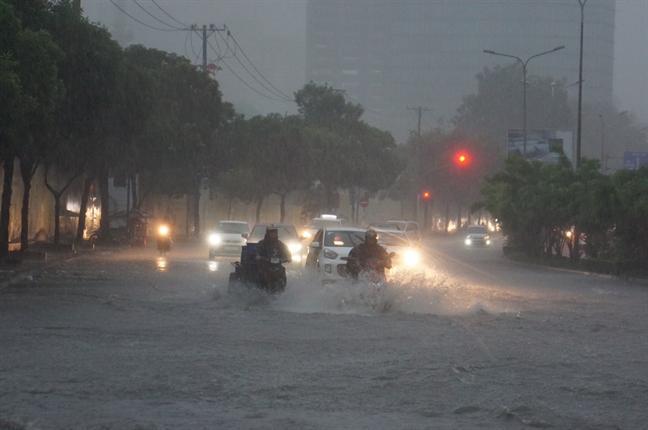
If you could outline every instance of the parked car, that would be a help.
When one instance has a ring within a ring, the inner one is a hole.
[[[350,227],[338,227],[337,226],[320,228],[315,234],[313,240],[308,247],[308,253],[306,259],[306,268],[312,269],[320,273],[325,281],[331,281],[340,280],[346,277],[346,260],[341,259],[347,257],[352,248],[358,244],[364,242],[366,229]]]
[[[471,225],[466,228],[466,233],[465,237],[464,242],[466,246],[488,246],[491,244],[490,235],[488,230],[486,226],[478,225]]]
[[[303,249],[301,240],[293,224],[287,223],[257,223],[253,228],[247,240],[247,243],[257,243],[265,237],[267,227],[273,226],[277,228],[279,239],[280,240],[287,245],[291,253],[292,261],[292,267],[297,265],[301,267],[302,259],[302,251]]]
[[[404,220],[396,219],[391,219],[384,224],[394,226],[405,233],[410,241],[414,243],[418,243],[421,239],[421,235],[419,227],[417,223],[413,221]]]
[[[219,255],[239,256],[241,252],[242,246],[246,245],[246,240],[250,232],[250,228],[248,223],[244,221],[230,220],[223,220],[218,222],[214,230],[210,232],[208,236],[209,248],[209,260]]]
[[[347,226],[346,220],[342,218],[338,218],[336,215],[324,214],[319,217],[313,218],[310,222],[308,226],[302,231],[301,236],[303,240],[312,240],[315,234],[320,228],[327,227],[343,227]]]

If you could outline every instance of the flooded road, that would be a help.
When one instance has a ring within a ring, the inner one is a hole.
[[[233,259],[207,260],[207,247],[197,243],[179,243],[163,258],[153,248],[101,251],[68,261],[4,289],[0,294],[0,427],[34,429],[294,428],[299,429],[361,428],[383,429],[530,428],[641,428],[647,420],[648,384],[648,290],[646,285],[511,264],[502,259],[500,249],[467,250],[447,238],[425,243],[426,264],[416,269],[396,270],[381,298],[383,306],[374,309],[357,300],[361,291],[353,283],[324,286],[312,274],[289,270],[287,291],[275,299],[256,293],[229,294],[226,286]]]

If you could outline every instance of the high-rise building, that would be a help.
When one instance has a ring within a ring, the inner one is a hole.
[[[362,104],[366,110],[364,118],[373,125],[391,131],[399,141],[403,141],[410,131],[417,128],[416,114],[407,108],[425,107],[432,114],[424,119],[424,128],[435,127],[453,118],[465,95],[477,93],[476,76],[485,67],[511,63],[517,60],[485,54],[484,49],[517,56],[524,59],[564,44],[566,49],[530,60],[527,67],[528,74],[566,79],[568,83],[578,83],[579,68],[581,8],[577,0],[549,1],[544,0],[474,1],[405,0],[399,1],[371,0],[309,0],[307,7],[306,80],[329,85],[344,91],[350,101]],[[585,7],[583,85],[583,103],[612,104],[615,0],[588,2]],[[577,85],[570,88],[570,96],[577,97]]]

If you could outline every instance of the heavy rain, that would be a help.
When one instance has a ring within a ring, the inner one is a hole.
[[[648,420],[648,97],[648,3],[628,1],[344,1],[0,0],[0,182],[0,430],[97,429],[526,429],[641,429]]]

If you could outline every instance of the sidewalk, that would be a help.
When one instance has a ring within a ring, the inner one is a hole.
[[[0,262],[0,291],[12,284],[26,280],[28,281],[33,280],[34,275],[61,262],[78,256],[83,253],[93,251],[92,247],[85,245],[76,248],[72,245],[60,245],[57,247],[49,243],[41,243],[31,245],[29,250],[26,254],[19,251],[10,251],[9,260]]]

